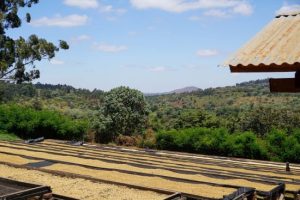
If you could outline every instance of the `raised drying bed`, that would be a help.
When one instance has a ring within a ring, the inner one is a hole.
[[[276,186],[276,181],[270,182],[266,180],[258,180],[258,179],[254,181],[249,178],[244,178],[239,173],[234,177],[228,177],[225,179],[221,177],[218,178],[216,173],[214,178],[212,174],[208,174],[209,176],[198,174],[191,174],[176,173],[172,171],[164,169],[164,170],[153,168],[141,167],[137,167],[130,165],[118,164],[110,162],[104,162],[90,158],[91,159],[87,159],[81,158],[83,156],[75,156],[74,154],[66,153],[62,153],[60,149],[59,153],[52,151],[45,151],[42,149],[39,150],[35,149],[29,149],[33,147],[23,147],[18,150],[19,146],[15,146],[16,149],[12,150],[8,148],[1,148],[7,152],[14,152],[20,155],[35,156],[36,159],[54,159],[54,161],[59,163],[63,162],[67,164],[79,164],[87,166],[95,167],[99,167],[99,169],[106,170],[111,169],[113,170],[131,173],[139,173],[154,174],[158,176],[164,176],[175,177],[190,180],[197,181],[201,181],[205,180],[211,183],[217,183],[217,184],[221,182],[226,185],[245,187],[254,187],[259,189],[262,191],[268,191]],[[292,182],[289,182],[288,187],[291,191],[299,188],[297,184],[293,184]],[[181,167],[181,164],[176,167]]]
[[[0,164],[0,175],[7,178],[24,182],[35,183],[33,184],[40,185],[45,184],[51,186],[52,191],[57,195],[54,195],[56,199],[65,199],[64,196],[69,196],[73,199],[98,200],[98,199],[109,200],[124,199],[131,200],[142,199],[144,198],[154,200],[161,200],[168,195],[160,193],[136,189],[132,189],[127,187],[111,184],[100,182],[93,182],[93,181],[68,175],[68,173],[52,173],[46,172],[47,170],[43,171],[31,169],[23,166],[18,166],[14,164],[7,164],[9,165]]]
[[[287,190],[297,196],[300,187],[299,185],[300,175],[297,171],[287,174],[279,167],[269,166],[261,161],[250,165],[251,167],[245,166],[246,161],[242,161],[239,165],[238,160],[233,160],[234,165],[230,165],[229,159],[225,159],[223,164],[219,162],[220,158],[216,161],[208,157],[202,160],[200,158],[194,159],[176,158],[175,154],[166,156],[155,153],[151,153],[130,151],[114,148],[77,147],[66,144],[50,141],[46,141],[42,143],[31,145],[27,145],[19,143],[10,143],[0,142],[0,160],[3,155],[9,158],[11,163],[16,159],[18,164],[26,165],[34,163],[44,164],[49,161],[51,165],[39,166],[43,169],[62,172],[71,172],[75,174],[93,177],[97,178],[98,180],[115,181],[123,184],[130,183],[144,187],[151,187],[154,185],[159,188],[207,197],[220,199],[222,196],[230,194],[240,187],[254,187],[262,194],[266,194],[276,188],[279,182],[283,182],[287,183]],[[262,166],[262,169],[251,169],[258,166]],[[213,190],[214,195],[210,194]]]
[[[44,197],[49,196],[47,197],[51,196],[53,200],[79,200],[77,199],[60,195],[52,194],[52,189],[48,186],[46,186],[38,185],[30,183],[17,181],[9,179],[1,178],[0,179],[0,200],[19,200],[40,199],[44,199]]]

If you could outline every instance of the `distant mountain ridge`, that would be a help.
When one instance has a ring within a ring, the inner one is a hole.
[[[168,92],[154,93],[144,93],[145,96],[157,96],[161,95],[176,94],[190,93],[193,92],[200,90],[200,88],[193,86],[188,86],[190,87],[186,87],[178,89],[173,90]]]
[[[7,87],[7,90],[11,91],[11,92],[8,93],[12,93],[12,89],[13,87],[13,90],[20,90],[19,92],[15,91],[17,95],[17,93],[23,94],[25,90],[31,90],[36,89],[48,91],[63,91],[67,93],[73,92],[85,94],[85,95],[92,94],[102,95],[105,91],[98,89],[91,90],[82,88],[76,88],[72,86],[64,84],[49,84],[45,83],[27,84],[16,85],[0,81],[0,86],[2,85]],[[269,87],[269,83],[268,79],[262,79],[260,80],[255,80],[238,83],[235,84],[235,86],[226,86],[211,88],[202,89],[194,86],[190,86],[177,89],[167,92],[144,93],[145,96],[158,96],[163,95],[182,94],[197,93],[202,91],[204,93],[208,91],[222,89],[226,90],[226,88],[233,88],[248,87],[259,86],[268,88]],[[29,93],[33,91],[28,91]]]
[[[188,86],[190,87],[186,87],[174,90],[168,93],[172,93],[170,94],[174,93],[176,94],[187,93],[194,92],[200,90],[200,88],[193,86]]]
[[[219,115],[230,112],[236,113],[241,109],[246,110],[256,106],[275,107],[287,108],[294,110],[300,110],[300,94],[283,94],[279,93],[271,94],[269,88],[268,79],[263,79],[238,83],[234,85],[228,86],[202,89],[195,87],[187,87],[163,93],[149,93],[144,94],[150,105],[157,109],[161,107],[168,108],[170,112],[174,109],[184,109],[202,109],[211,112],[218,112]],[[106,95],[106,92],[96,89],[92,91],[85,89],[77,89],[71,86],[66,85],[38,84],[20,84],[20,85],[5,83],[0,81],[0,102],[7,102],[14,101],[26,106],[35,106],[36,102],[40,101],[44,108],[55,109],[74,114],[83,112],[87,113],[100,108]]]

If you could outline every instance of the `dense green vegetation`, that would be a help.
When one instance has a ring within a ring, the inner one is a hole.
[[[258,137],[252,132],[247,132],[230,134],[226,129],[191,128],[189,129],[174,130],[166,131],[162,131],[157,134],[156,140],[156,144],[159,149],[165,149],[169,150],[182,151],[212,155],[237,157],[257,159],[266,159],[280,161],[300,162],[299,152],[300,154],[300,130],[295,130],[289,135],[282,131],[274,130],[270,131],[267,137],[262,138]]]
[[[41,111],[33,109],[15,105],[0,105],[0,131],[3,133],[7,132],[9,133],[13,133],[23,138],[34,138],[43,136],[47,138],[70,139],[78,139],[82,138],[84,134],[88,124],[83,121],[79,120],[72,120],[71,118],[54,111],[42,110]]]
[[[211,88],[190,93],[155,96],[151,96],[147,98],[151,108],[150,122],[154,130],[169,129],[175,129],[197,127],[217,128],[224,127],[230,130],[230,132],[243,131],[252,131],[260,135],[264,135],[273,128],[288,130],[299,127],[299,123],[300,100],[298,94],[270,94],[267,80],[259,80],[238,84],[234,86],[219,88]]]
[[[67,139],[81,137],[84,133],[87,139],[99,142],[114,142],[119,144],[198,153],[281,161],[300,162],[300,99],[298,94],[273,94],[269,92],[267,80],[258,80],[221,88],[210,88],[189,93],[157,95],[144,97],[139,91],[124,87],[120,87],[107,92],[96,90],[91,91],[83,89],[76,89],[67,85],[29,84],[17,85],[0,82],[0,100],[2,104],[1,108],[0,129],[17,135],[23,138],[43,135],[50,138],[60,138]],[[8,127],[7,122],[2,120],[2,116],[13,121],[16,125]],[[49,121],[50,127],[43,126],[44,121]],[[18,118],[14,118],[13,112],[18,114]],[[24,123],[19,123],[19,118],[22,119]]]
[[[0,140],[5,141],[15,141],[20,140],[20,138],[14,134],[10,133],[9,133],[6,131],[0,130]]]
[[[145,128],[148,112],[148,107],[143,94],[140,91],[128,88],[129,87],[119,87],[114,89],[113,89],[106,94],[104,99],[102,108],[98,112],[98,116],[93,118],[91,122],[91,127],[95,132],[96,140],[100,142],[108,142],[112,141],[116,139],[118,135],[130,136],[135,135],[142,133]]]

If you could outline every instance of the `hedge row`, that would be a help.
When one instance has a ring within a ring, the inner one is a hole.
[[[74,120],[59,113],[54,111],[44,110],[35,110],[33,109],[15,105],[0,105],[0,130],[15,134],[20,137],[26,139],[31,138],[42,137],[56,139],[77,139],[81,138],[86,131],[87,127],[87,122],[79,120]]]
[[[264,138],[260,138],[251,132],[237,133],[231,134],[225,129],[192,128],[190,129],[163,131],[159,132],[156,136],[156,144],[157,148],[166,150],[181,151],[212,155],[236,157],[244,158],[292,162],[300,163],[300,130],[295,129],[291,135],[287,135],[285,132],[277,130],[273,130]]]

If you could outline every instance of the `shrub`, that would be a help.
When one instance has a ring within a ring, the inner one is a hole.
[[[289,136],[284,132],[283,131],[273,130],[268,134],[267,140],[269,151],[272,156],[271,159],[276,161],[293,162],[300,163],[300,133],[299,129],[295,129]]]
[[[136,136],[137,140],[137,143],[139,147],[144,148],[155,148],[156,146],[156,137],[155,132],[151,129],[147,129],[143,135],[142,137],[138,136]]]
[[[172,150],[176,150],[175,142],[175,137],[176,131],[172,130],[174,131],[167,131],[159,132],[156,136],[157,146],[159,149]]]
[[[115,140],[115,141],[117,145],[128,146],[135,146],[136,144],[137,143],[135,138],[131,136],[121,135],[119,135]]]
[[[10,133],[8,133],[8,132],[4,130],[0,130],[0,140],[5,141],[13,141],[20,140],[20,138],[14,134]]]
[[[156,135],[157,147],[160,149],[181,151],[190,152],[213,155],[230,156],[248,158],[264,159],[268,158],[267,151],[263,144],[259,140],[254,133],[250,132],[241,133],[237,134],[231,134],[225,129],[192,128],[190,129],[175,130],[169,131],[164,131],[160,132]]]
[[[252,132],[243,132],[245,133],[234,134],[229,137],[227,141],[228,141],[228,149],[231,149],[228,153],[229,156],[246,158],[257,159],[264,159],[268,158],[266,149],[259,143],[257,138],[255,134]]]
[[[281,153],[281,160],[287,162],[291,162],[300,163],[300,144],[296,137],[292,136],[291,136],[285,141],[284,146],[284,148],[282,152]]]
[[[23,138],[32,138],[44,136],[45,138],[62,139],[77,139],[81,138],[86,131],[87,127],[87,122],[80,120],[74,120],[57,112],[53,111],[45,110],[36,110],[20,106],[12,105],[0,105],[0,130],[4,130],[15,134]]]

